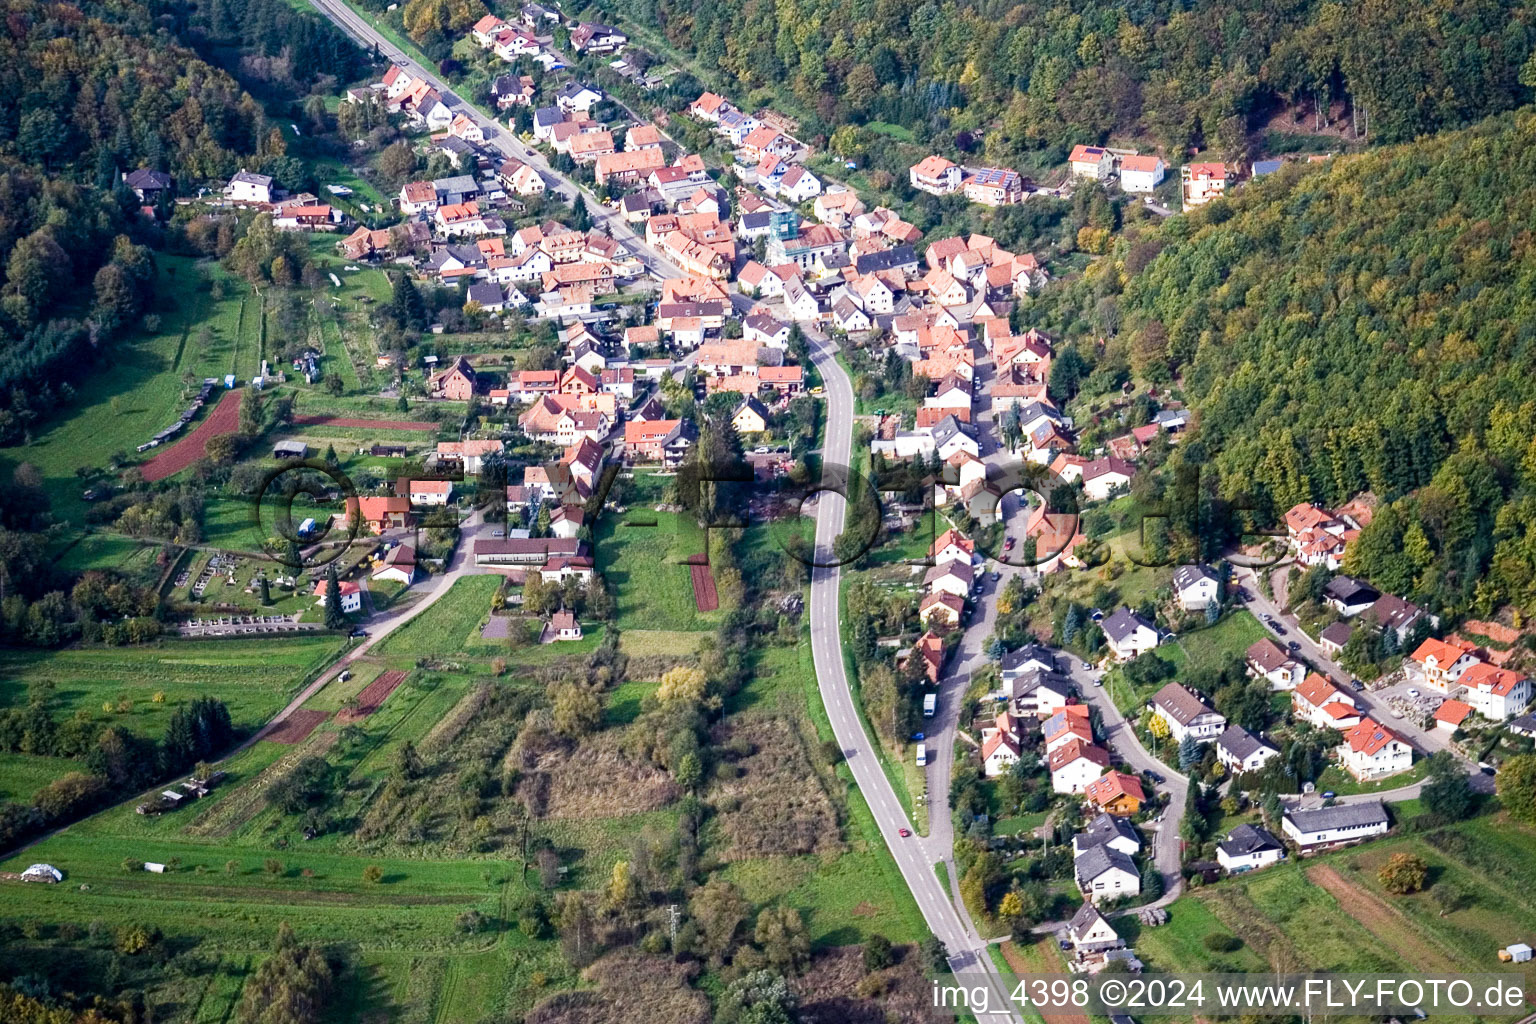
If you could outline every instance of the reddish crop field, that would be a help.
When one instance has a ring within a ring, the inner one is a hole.
[[[688,559],[697,610],[701,612],[715,611],[719,608],[717,589],[708,564],[706,554],[698,554]]]
[[[186,436],[162,451],[143,466],[143,476],[146,481],[153,482],[167,478],[181,471],[204,456],[206,443],[212,438],[222,434],[234,433],[237,429],[241,394],[235,390],[226,390],[210,413]]]
[[[283,744],[297,744],[303,740],[329,717],[327,712],[316,710],[296,710],[284,720],[276,725],[261,738]]]
[[[409,431],[435,431],[439,428],[436,423],[420,421],[381,420],[332,416],[319,414],[293,416],[293,424],[301,426],[317,426],[326,425],[347,428],[400,430]]]
[[[343,710],[338,716],[338,721],[349,722],[361,719],[373,714],[408,675],[407,671],[391,670],[381,674],[359,693],[355,709]]]

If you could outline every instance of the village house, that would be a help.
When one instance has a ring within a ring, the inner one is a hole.
[[[1084,790],[1084,796],[1106,814],[1128,817],[1138,813],[1146,797],[1140,782],[1135,776],[1111,769],[1099,778],[1089,783]]]
[[[1007,711],[1002,711],[991,725],[985,726],[981,730],[980,752],[984,776],[994,778],[1004,774],[1019,760],[1021,752],[1016,728]]]
[[[1500,668],[1481,660],[1465,670],[1458,681],[1462,689],[1456,692],[1484,717],[1493,721],[1502,721],[1523,711],[1532,699],[1532,685],[1527,677],[1511,670]]]
[[[1305,674],[1305,666],[1271,638],[1266,637],[1249,646],[1245,655],[1248,675],[1255,678],[1265,678],[1273,691],[1292,690],[1301,682]]]
[[[371,578],[376,581],[396,581],[408,587],[414,580],[416,568],[416,553],[414,547],[404,544],[397,544],[389,549],[377,562],[372,571]]]
[[[468,401],[477,389],[477,376],[466,358],[460,355],[454,359],[447,368],[434,373],[428,380],[428,393],[434,398],[458,401]]]
[[[1083,466],[1081,479],[1084,492],[1091,500],[1104,500],[1128,487],[1135,472],[1134,466],[1113,456],[1104,456]]]
[[[582,22],[570,31],[571,46],[579,53],[603,54],[616,52],[627,44],[628,38],[626,34],[608,25],[592,22]]]
[[[381,534],[387,529],[408,527],[411,520],[410,502],[408,496],[371,497],[367,496],[349,497],[346,502],[348,516],[357,518],[359,533],[363,528],[374,534]]]
[[[1347,731],[1337,752],[1342,765],[1358,781],[1370,781],[1408,770],[1412,763],[1412,749],[1405,740],[1384,726],[1367,717]]]
[[[1208,203],[1223,196],[1232,174],[1221,162],[1197,162],[1181,167],[1182,191],[1182,209],[1186,211]]]
[[[1226,727],[1226,719],[1201,698],[1179,683],[1172,682],[1165,685],[1149,702],[1154,714],[1167,724],[1173,741],[1181,743],[1186,736],[1202,741],[1217,738]]]
[[[952,628],[958,626],[963,615],[965,607],[964,599],[948,593],[929,593],[919,604],[919,621],[925,629],[935,624]]]
[[[1345,618],[1353,617],[1362,613],[1371,607],[1381,595],[1376,589],[1363,581],[1349,576],[1336,576],[1325,585],[1323,595],[1325,603]]]
[[[1345,730],[1358,724],[1362,719],[1353,696],[1335,686],[1322,675],[1312,671],[1292,692],[1292,712],[1297,720],[1307,722],[1318,728]]]
[[[1284,844],[1265,828],[1251,824],[1242,824],[1233,829],[1227,838],[1217,845],[1217,862],[1231,875],[1263,868],[1283,860],[1285,855]]]
[[[1447,699],[1441,703],[1432,716],[1437,730],[1448,733],[1454,733],[1473,712],[1472,706],[1462,701],[1453,699]]]
[[[445,506],[449,501],[453,491],[453,480],[414,480],[408,482],[408,495],[412,506]]]
[[[963,180],[963,191],[968,200],[989,206],[998,206],[1015,204],[1024,201],[1024,185],[1022,177],[1015,171],[1003,168],[979,168]]]
[[[1286,838],[1295,843],[1304,854],[1354,843],[1388,831],[1389,819],[1382,802],[1374,801],[1330,806],[1307,810],[1292,806],[1285,809],[1282,820],[1282,831]]]
[[[1130,609],[1123,607],[1103,619],[1100,625],[1106,637],[1106,643],[1116,660],[1127,661],[1159,645],[1161,637],[1155,625]]]
[[[1111,764],[1110,754],[1102,748],[1074,737],[1048,754],[1048,765],[1051,775],[1053,791],[1059,793],[1082,793],[1090,783],[1099,777]]]
[[[1002,678],[1001,690],[1009,694],[1016,715],[1048,719],[1062,711],[1076,695],[1075,686],[1070,677],[1048,670],[1034,668]],[[1005,664],[1011,655],[1005,655]]]
[[[1123,190],[1130,193],[1151,194],[1164,179],[1166,168],[1164,161],[1156,155],[1127,155],[1120,160],[1120,183]]]
[[[1139,856],[1143,844],[1135,826],[1123,817],[1101,812],[1091,820],[1084,830],[1073,835],[1072,844],[1074,858],[1095,846],[1105,845],[1129,857]]]
[[[1179,605],[1184,611],[1203,611],[1210,605],[1219,601],[1221,586],[1220,578],[1209,566],[1198,564],[1182,565],[1175,569],[1172,582]]]
[[[232,203],[243,204],[270,204],[274,197],[274,181],[272,177],[249,172],[242,168],[229,181],[223,191],[224,198]]]
[[[1113,153],[1104,147],[1079,144],[1075,146],[1069,155],[1069,166],[1072,177],[1100,181],[1108,179],[1114,173],[1115,159]]]
[[[1101,845],[1090,848],[1074,860],[1074,877],[1085,899],[1095,904],[1102,901],[1137,895],[1140,891],[1140,877],[1131,859],[1113,848]]]
[[[362,594],[360,585],[356,581],[344,580],[338,582],[341,611],[347,615],[361,612]],[[326,606],[327,602],[328,579],[323,578],[316,581],[313,593],[318,599],[315,605]]]
[[[1473,645],[1429,638],[1421,643],[1410,656],[1410,660],[1418,665],[1422,682],[1428,687],[1447,694],[1458,682],[1462,674],[1479,660]]]
[[[1217,760],[1233,775],[1260,770],[1269,759],[1279,755],[1279,749],[1260,737],[1256,736],[1237,724],[1231,724],[1217,738]]]
[[[954,193],[962,187],[962,168],[946,159],[936,155],[930,155],[909,168],[909,179],[911,186],[917,190],[940,196]]]
[[[580,640],[583,635],[581,626],[571,611],[562,608],[550,617],[550,628],[556,641]]]

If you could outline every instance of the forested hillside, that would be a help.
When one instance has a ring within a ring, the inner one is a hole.
[[[1217,468],[1224,495],[1251,495],[1272,514],[1306,499],[1338,504],[1364,489],[1392,502],[1351,549],[1349,568],[1443,608],[1488,610],[1502,598],[1536,609],[1536,250],[1536,114],[1526,110],[1470,129],[1309,168],[1299,167],[1244,190],[1236,200],[1169,223],[1163,239],[1123,242],[1118,264],[1100,269],[1098,281],[1131,275],[1116,303],[1121,330],[1105,359],[1121,358],[1153,380],[1176,375],[1199,412],[1198,435],[1177,457]]]
[[[197,11],[181,3],[46,4],[23,0],[3,0],[7,32],[0,36],[0,370],[0,439],[15,440],[38,413],[69,392],[62,366],[78,367],[149,309],[155,272],[148,249],[163,243],[156,223],[139,215],[137,199],[119,183],[120,173],[146,167],[171,173],[185,190],[200,183],[217,184],[242,166],[278,173],[292,170],[283,139],[261,105],[229,71],[201,59],[195,45],[276,100],[299,98],[328,73],[348,75],[361,65],[363,56],[325,21],[295,12],[278,0],[224,0]]]
[[[958,133],[986,129],[985,155],[999,162],[1025,150],[1104,140],[1111,133],[1137,133],[1178,152],[1197,142],[1236,158],[1246,147],[1248,132],[1284,101],[1308,111],[1354,99],[1370,138],[1396,142],[1509,109],[1531,95],[1518,81],[1535,42],[1530,4],[1495,0],[1454,0],[1431,7],[1402,0],[1366,0],[1351,4],[1298,0],[1283,3],[1137,0],[1102,3],[1064,0],[1032,5],[1003,0],[937,3],[902,0],[622,0],[615,8],[634,25],[660,26],[672,44],[697,54],[701,67],[722,69],[739,98],[759,87],[789,90],[828,133],[842,120],[882,120],[910,127],[942,150]]]

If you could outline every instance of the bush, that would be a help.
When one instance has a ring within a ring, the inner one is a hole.
[[[1393,855],[1381,868],[1378,873],[1378,881],[1387,892],[1396,895],[1403,895],[1420,891],[1424,886],[1427,879],[1428,869],[1426,862],[1415,854],[1399,853]]]
[[[382,869],[377,865],[368,865],[362,872],[363,881],[373,884],[379,883],[383,877]]]
[[[1202,943],[1209,951],[1220,953],[1229,953],[1234,952],[1242,947],[1242,941],[1235,936],[1226,933],[1212,932],[1203,938]]]

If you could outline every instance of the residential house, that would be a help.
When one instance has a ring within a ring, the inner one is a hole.
[[[1019,759],[1021,751],[1016,729],[1008,713],[1004,711],[998,715],[994,723],[981,730],[980,752],[984,776],[994,778],[1006,773]]]
[[[1279,755],[1279,749],[1260,737],[1256,736],[1237,724],[1231,724],[1217,738],[1217,754],[1219,762],[1233,775],[1260,770],[1269,759]]]
[[[1130,155],[1120,159],[1120,186],[1125,192],[1145,194],[1152,193],[1164,179],[1166,168],[1164,161],[1156,155]]]
[[[579,53],[589,53],[594,54],[613,53],[623,48],[628,42],[627,34],[603,23],[582,22],[570,31],[571,46]]]
[[[927,553],[929,558],[938,563],[959,560],[974,562],[975,543],[951,527],[934,540]]]
[[[1364,581],[1347,576],[1336,576],[1325,585],[1323,592],[1325,603],[1346,618],[1358,615],[1370,608],[1380,597],[1380,592]]]
[[[1012,205],[1024,200],[1024,185],[1022,177],[1015,171],[1002,168],[978,168],[974,173],[964,178],[963,189],[965,196],[971,201],[990,206]]]
[[[1134,466],[1114,456],[1103,456],[1083,466],[1081,479],[1085,494],[1092,500],[1103,500],[1128,487],[1135,472]]]
[[[1113,154],[1105,147],[1083,145],[1079,144],[1074,147],[1069,156],[1069,166],[1072,177],[1100,181],[1106,180],[1113,173],[1115,160]]]
[[[412,506],[445,506],[449,501],[453,491],[453,480],[411,480],[408,484],[408,495]]]
[[[1000,688],[1010,695],[1012,708],[1016,714],[1048,719],[1061,712],[1077,694],[1072,678],[1052,671],[1034,668],[1010,676],[1005,672]],[[1004,665],[1019,652],[1004,657]]]
[[[796,204],[805,202],[819,195],[822,190],[822,183],[815,175],[800,165],[793,165],[778,180],[776,188],[777,193],[789,202]]]
[[[1347,620],[1341,620],[1329,624],[1320,631],[1318,637],[1320,646],[1331,656],[1338,657],[1348,643],[1353,633],[1353,625]]]
[[[766,432],[768,428],[768,417],[767,412],[755,396],[747,396],[737,407],[732,416],[732,423],[739,434],[754,434]]]
[[[1090,848],[1074,860],[1074,876],[1085,899],[1092,903],[1137,895],[1140,891],[1140,877],[1131,858],[1108,846],[1101,845]]]
[[[1318,728],[1345,730],[1357,725],[1362,719],[1353,696],[1335,686],[1327,679],[1313,671],[1292,692],[1292,710],[1296,720],[1308,722]]]
[[[270,204],[274,197],[274,181],[272,177],[249,172],[242,168],[229,181],[223,191],[224,198],[233,203],[260,204]]]
[[[398,582],[410,587],[414,579],[416,564],[416,553],[414,547],[404,544],[396,544],[377,562],[371,574],[371,578],[376,581],[388,580]]]
[[[573,538],[578,536],[584,524],[585,515],[582,507],[574,504],[562,504],[550,517],[550,531],[553,536],[566,539]]]
[[[120,175],[124,185],[134,193],[141,203],[148,205],[155,205],[166,194],[174,191],[174,179],[166,172],[142,168]]]
[[[1106,637],[1106,642],[1113,656],[1120,661],[1127,661],[1159,645],[1161,637],[1154,624],[1127,608],[1122,607],[1099,623]]]
[[[1149,701],[1154,714],[1167,724],[1173,741],[1181,743],[1186,736],[1202,741],[1217,738],[1226,728],[1226,719],[1196,694],[1177,682],[1169,682]]]
[[[959,166],[946,159],[936,155],[930,155],[909,168],[909,179],[912,187],[921,191],[940,196],[954,193],[962,188],[963,171]]]
[[[930,593],[949,593],[962,599],[968,598],[975,585],[975,576],[971,563],[967,561],[953,561],[940,565],[934,565],[927,570],[923,580],[923,587]]]
[[[1217,861],[1230,875],[1261,869],[1283,860],[1285,855],[1284,844],[1264,827],[1251,824],[1242,824],[1233,829],[1226,839],[1217,845]]]
[[[1305,674],[1305,666],[1271,638],[1265,637],[1249,647],[1245,655],[1249,676],[1267,679],[1272,690],[1282,691],[1294,689],[1302,680]]]
[[[1231,175],[1221,162],[1200,162],[1185,165],[1181,169],[1183,210],[1187,211],[1210,202],[1223,196]]]
[[[428,380],[428,392],[431,397],[457,401],[468,401],[477,389],[477,376],[466,358],[460,355],[454,359],[447,368],[434,373]]]
[[[1180,607],[1186,611],[1203,611],[1210,605],[1219,601],[1221,586],[1220,578],[1208,565],[1192,564],[1176,567],[1173,576],[1173,585]]]
[[[1422,682],[1428,687],[1443,693],[1449,692],[1457,683],[1463,673],[1479,660],[1475,648],[1469,644],[1427,638],[1409,657],[1419,666]]]
[[[1464,692],[1460,695],[1484,717],[1494,721],[1502,721],[1524,711],[1532,697],[1532,685],[1527,676],[1479,660],[1460,675],[1459,683]]]
[[[568,115],[580,114],[585,115],[598,103],[604,99],[603,94],[599,89],[576,82],[571,82],[562,87],[556,94],[556,105]]]
[[[1093,846],[1106,845],[1129,857],[1140,855],[1143,844],[1136,827],[1122,816],[1101,812],[1082,831],[1073,835],[1072,844],[1074,859]]]
[[[1342,766],[1359,781],[1370,781],[1408,770],[1412,763],[1412,749],[1404,739],[1386,727],[1367,717],[1346,732],[1337,752]]]
[[[1329,806],[1307,810],[1294,806],[1287,807],[1282,817],[1282,831],[1285,837],[1299,846],[1304,854],[1354,843],[1388,831],[1389,819],[1382,802],[1374,801]]]
[[[1113,769],[1086,785],[1083,795],[1106,814],[1127,817],[1137,814],[1146,798],[1140,782],[1136,777]]]
[[[965,603],[963,599],[948,593],[930,593],[920,601],[919,612],[919,619],[924,629],[936,624],[952,628],[958,626],[964,611]]]
[[[338,587],[341,611],[347,615],[361,612],[362,594],[360,584],[350,580],[338,581]],[[327,603],[328,578],[322,578],[315,582],[313,595],[318,598],[316,604],[324,607]]]
[[[1124,943],[1106,919],[1097,911],[1092,902],[1085,902],[1072,917],[1063,931],[1066,943],[1070,944],[1074,953],[1080,956],[1123,947]]]
[[[1108,752],[1097,746],[1074,738],[1049,753],[1047,761],[1051,775],[1053,791],[1059,793],[1081,793],[1111,765],[1111,758]]]
[[[346,499],[348,517],[355,516],[359,522],[359,530],[365,528],[371,533],[380,534],[389,529],[407,527],[411,520],[410,503],[407,495],[379,497],[350,497]]]

